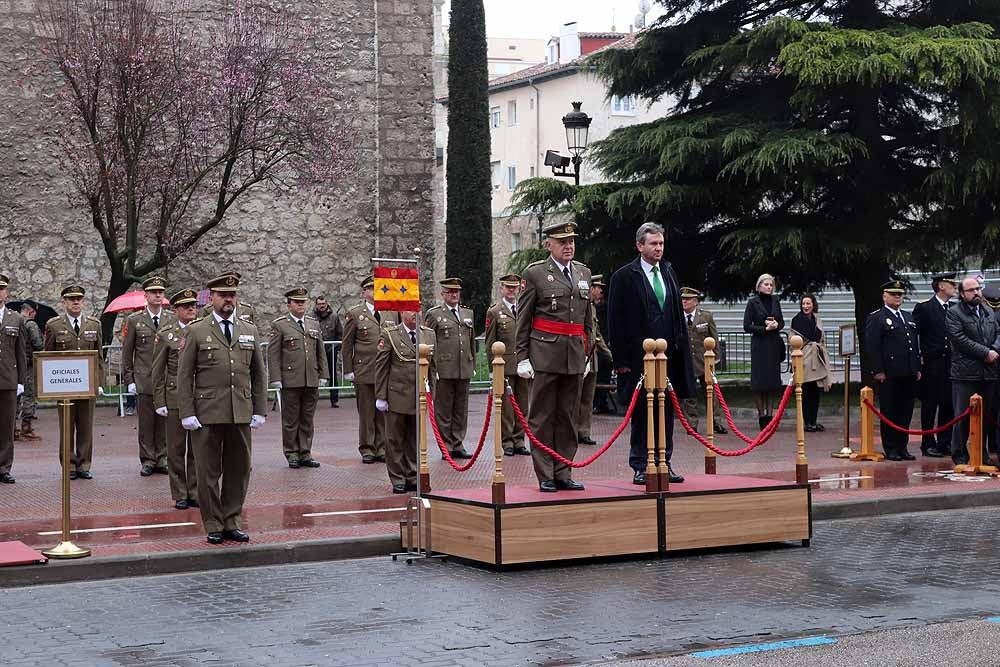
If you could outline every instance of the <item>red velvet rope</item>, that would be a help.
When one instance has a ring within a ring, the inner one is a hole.
[[[749,443],[747,447],[736,451],[722,450],[711,443],[692,428],[684,415],[675,392],[671,388],[670,395],[674,408],[679,420],[689,435],[695,438],[698,442],[718,455],[732,457],[741,456],[766,443],[775,433],[784,413],[794,389],[794,385],[788,384],[774,417],[755,439]]]
[[[739,430],[734,421],[729,407],[724,397],[720,386],[715,382],[713,382],[713,392],[717,395],[719,402],[731,431],[747,444],[753,443],[753,439],[747,436]]]
[[[443,441],[436,421],[431,393],[427,390],[425,394],[429,419],[437,443],[445,459],[453,469],[459,472],[464,472],[468,470],[474,465],[483,449],[491,419],[493,403],[493,394],[489,392],[483,429],[476,448],[467,463],[460,465],[455,462]]]
[[[972,406],[967,407],[965,411],[950,421],[936,428],[927,430],[918,430],[905,428],[892,422],[875,407],[869,400],[865,400],[864,405],[870,409],[881,421],[893,429],[909,435],[920,436],[937,434],[953,426],[968,416],[972,413]]]
[[[533,446],[537,447],[559,462],[572,468],[583,468],[593,463],[608,450],[621,434],[630,421],[641,389],[641,383],[639,383],[634,392],[623,420],[607,442],[589,458],[577,463],[564,457],[540,441],[530,429],[526,419],[512,392],[507,392],[516,416]]]

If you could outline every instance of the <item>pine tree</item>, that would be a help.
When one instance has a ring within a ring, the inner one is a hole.
[[[482,325],[492,292],[492,237],[489,108],[485,14],[482,0],[452,0],[449,34],[450,46],[448,73],[449,86],[447,167],[446,274],[463,279],[463,300],[474,309],[477,326]]]

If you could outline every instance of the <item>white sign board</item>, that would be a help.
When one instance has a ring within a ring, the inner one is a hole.
[[[42,353],[36,355],[37,393],[40,398],[50,399],[94,397],[97,392],[95,366],[95,357],[91,354],[77,352],[62,356],[52,356]]]

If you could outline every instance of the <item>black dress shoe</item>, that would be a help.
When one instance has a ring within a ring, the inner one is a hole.
[[[816,432],[816,427],[812,425],[808,424],[807,424],[803,427],[804,432]]]
[[[585,490],[585,486],[583,484],[571,479],[566,480],[556,480],[555,482],[557,489],[561,490],[580,491]]]
[[[302,467],[313,468],[317,468],[321,466],[321,464],[313,459],[308,459],[302,460],[298,463]]]
[[[636,485],[646,485],[646,472],[638,470],[634,472],[632,483]]]
[[[578,438],[578,444],[589,445],[595,445],[597,444],[595,440],[588,436],[582,436]]]
[[[332,403],[331,406],[331,408],[340,408],[339,403]]]
[[[78,474],[77,471],[73,470],[69,472],[69,478],[70,480],[74,480],[78,478]]]
[[[299,461],[295,460],[289,460],[288,463],[288,467],[293,469],[297,469],[301,467]]]
[[[167,466],[157,466],[153,469],[155,473],[167,475],[169,472]]]
[[[12,484],[16,483],[15,477],[9,473],[0,473],[0,483],[8,484]]]
[[[814,425],[814,426],[817,432],[825,432],[825,427],[820,423],[818,423]]]
[[[190,508],[199,508],[200,506],[198,500],[188,498],[186,502],[187,502],[187,506]]]
[[[245,532],[239,529],[234,529],[232,530],[223,531],[223,537],[227,540],[239,542],[250,542],[250,536]]]
[[[759,416],[758,419],[759,428],[762,430],[768,425],[771,420],[771,416]]]
[[[886,453],[885,456],[886,460],[893,461],[902,461],[903,459],[899,454],[893,453]]]
[[[916,458],[915,456],[904,450],[904,451],[900,453],[900,456],[902,460],[915,460]]]
[[[529,449],[522,445],[523,446],[515,446],[513,449],[514,454],[521,455],[525,455],[530,456],[531,452]]]
[[[453,453],[452,451],[451,455],[453,459],[471,459],[472,455],[462,448]]]
[[[395,494],[403,494],[407,492],[407,488],[406,484],[394,484],[392,487],[392,492]]]
[[[922,454],[925,456],[935,458],[943,458],[951,454],[942,450],[936,447],[931,447],[925,450],[922,450]]]
[[[154,467],[149,464],[143,464],[140,471],[140,475],[144,477],[151,476],[154,472]]]
[[[175,502],[175,509],[180,510],[184,510],[188,509],[189,505],[187,499],[180,499]]]
[[[77,475],[79,479],[92,480],[94,475],[89,471],[77,471]]]
[[[372,455],[363,455],[362,458],[362,463],[365,464],[374,464],[376,461],[376,457]]]
[[[405,485],[406,490],[409,491],[415,491],[417,490],[417,486],[416,482],[407,482]]]
[[[375,461],[377,462],[384,463],[386,462],[386,459],[384,455],[376,455],[375,457]]]
[[[553,493],[558,491],[556,484],[553,480],[547,480],[540,482],[539,487],[540,491],[544,492]]]
[[[668,479],[669,483],[683,483],[685,480],[683,476],[674,472],[672,467],[668,466]]]
[[[223,534],[220,532],[210,532],[207,536],[207,543],[215,545],[221,544],[224,540]]]
[[[505,456],[514,456],[514,449],[515,448],[507,446],[509,447],[503,447],[503,452]]]
[[[727,428],[724,426],[716,423],[715,428],[715,433],[722,434],[727,434],[728,432]]]

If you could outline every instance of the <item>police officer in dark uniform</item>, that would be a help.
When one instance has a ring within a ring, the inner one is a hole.
[[[866,352],[878,395],[880,411],[893,423],[908,429],[912,419],[917,384],[921,377],[920,350],[916,324],[911,315],[901,309],[905,289],[902,281],[894,280],[882,285],[884,306],[869,315],[865,327]],[[908,436],[881,422],[879,430],[887,460],[898,461],[916,459],[907,450]]]
[[[933,297],[914,306],[913,318],[917,326],[921,352],[921,366],[922,378],[919,386],[921,402],[921,429],[926,431],[935,428],[935,419],[938,426],[952,420],[954,413],[952,403],[950,373],[950,351],[945,328],[945,315],[951,306],[950,302],[956,291],[956,273],[932,276]],[[921,450],[924,456],[939,458],[950,455],[952,429],[950,428],[937,434],[937,441],[934,435],[926,435],[922,437]]]

